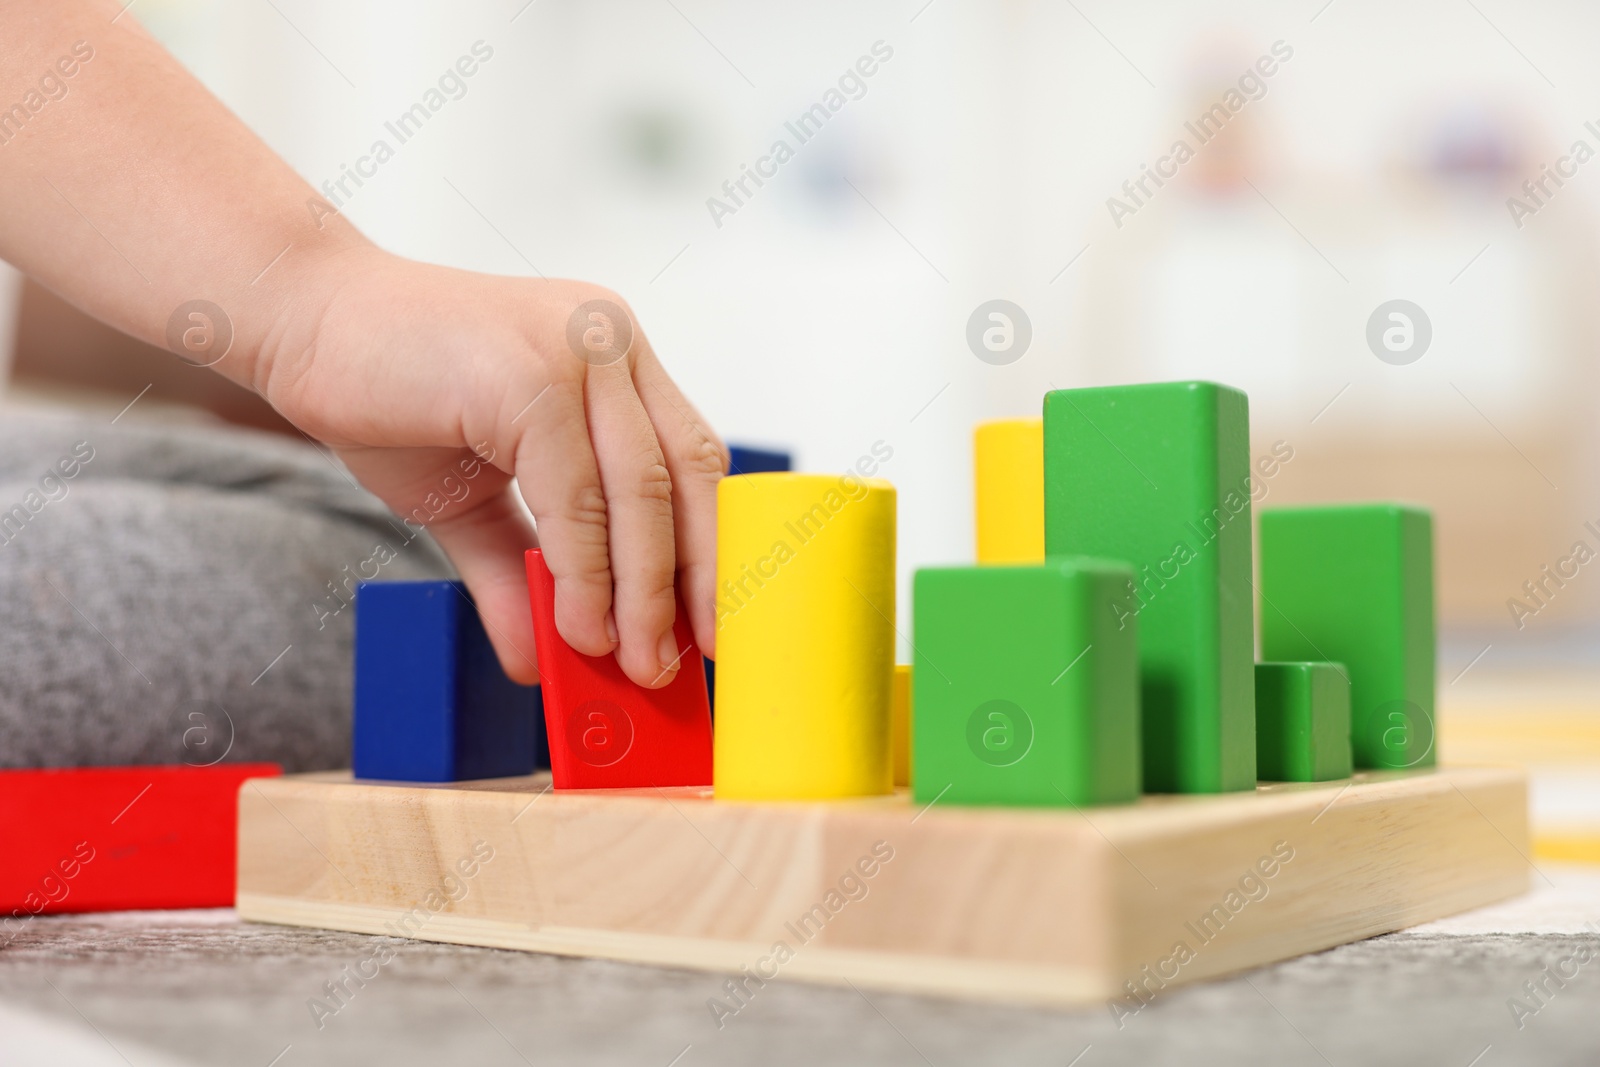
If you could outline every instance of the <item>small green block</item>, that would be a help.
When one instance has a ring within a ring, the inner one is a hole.
[[[1271,661],[1338,661],[1346,666],[1351,687],[1352,749],[1356,769],[1431,766],[1435,764],[1435,631],[1431,513],[1423,509],[1392,504],[1366,504],[1264,510],[1260,520],[1261,658]]]
[[[1336,780],[1352,776],[1350,729],[1350,683],[1342,664],[1315,662],[1256,663],[1256,724],[1258,777],[1263,780],[1305,782]]]
[[[1046,553],[1131,560],[1134,578],[1116,609],[1119,618],[1138,616],[1144,788],[1154,792],[1203,793],[1254,789],[1257,780],[1254,735],[1254,644],[1251,578],[1251,485],[1247,400],[1243,392],[1205,381],[1050,391],[1044,401]]]
[[[1136,626],[1120,624],[1111,608],[1132,578],[1126,563],[1083,558],[1053,558],[1040,565],[924,568],[914,574],[913,795],[921,803],[1056,806],[1125,803],[1137,799],[1141,786]]]

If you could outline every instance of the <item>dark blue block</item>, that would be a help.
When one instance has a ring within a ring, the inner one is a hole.
[[[769,472],[783,472],[792,470],[792,455],[787,452],[734,445],[730,445],[730,474],[736,475]]]
[[[356,777],[404,781],[441,782],[531,774],[544,736],[538,688],[518,685],[507,677],[498,662],[477,611],[458,581],[362,583],[356,591],[353,733],[353,767]]]
[[[535,769],[549,769],[551,765],[548,738],[545,725],[543,693],[542,686],[532,686],[533,694],[534,737],[535,745],[533,763]]]

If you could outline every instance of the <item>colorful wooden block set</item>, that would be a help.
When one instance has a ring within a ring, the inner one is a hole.
[[[358,591],[354,772],[360,779],[448,782],[531,774],[545,730],[554,789],[712,786],[720,798],[802,800],[887,794],[899,777],[920,801],[1053,807],[1130,802],[1142,793],[1213,793],[1254,789],[1258,780],[1323,781],[1347,778],[1352,770],[1432,765],[1433,653],[1431,530],[1426,512],[1387,504],[1283,509],[1262,515],[1261,639],[1267,662],[1255,663],[1250,505],[1254,480],[1244,394],[1206,382],[1052,391],[1043,418],[985,424],[976,431],[978,565],[922,569],[914,580],[913,663],[906,700],[917,727],[893,728],[895,490],[879,479],[789,473],[786,455],[740,448],[719,493],[719,710],[714,740],[705,679],[689,670],[658,691],[633,685],[611,657],[583,657],[563,643],[554,625],[554,582],[539,550],[527,552],[528,582],[544,677],[539,695],[504,678],[462,586],[450,582],[368,583]],[[681,609],[675,629],[685,657],[700,658]]]
[[[1252,500],[1278,460],[1249,455],[1247,398],[1235,389],[1199,382],[1051,391],[1041,417],[982,425],[975,435],[977,564],[919,569],[913,580],[910,666],[895,664],[896,493],[868,461],[841,476],[791,473],[782,453],[740,452],[718,491],[718,655],[710,693],[695,670],[654,691],[632,685],[610,657],[587,658],[567,647],[554,627],[552,580],[537,549],[527,556],[544,703],[497,676],[461,591],[449,583],[363,588],[357,606],[356,771],[248,782],[241,793],[239,911],[246,918],[461,942],[735,971],[777,954],[788,976],[968,995],[1069,1003],[1141,995],[1140,975],[1183,948],[1184,966],[1162,986],[1280,959],[1512,896],[1526,887],[1526,781],[1510,769],[1434,769],[1432,550],[1428,513],[1391,504],[1276,509],[1261,515],[1260,583],[1252,580]],[[442,871],[487,846],[495,856],[463,897],[435,901]],[[1270,858],[1271,900],[1249,905],[1235,885]],[[549,772],[527,773],[538,725],[549,738]],[[680,608],[677,638],[686,656],[698,656]],[[1256,663],[1254,611],[1260,606],[1262,662]]]

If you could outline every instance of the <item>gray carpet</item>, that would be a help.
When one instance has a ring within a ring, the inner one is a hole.
[[[1542,908],[1557,921],[1528,921],[1529,903],[1502,919],[1448,923],[1383,937],[1164,995],[1118,1031],[1105,1008],[1063,1013],[774,982],[719,1031],[705,1005],[721,981],[708,974],[240,923],[228,911],[33,919],[0,954],[0,1063],[236,1064],[247,1067],[361,1063],[389,1065],[610,1064],[658,1067],[721,1064],[1046,1064],[1411,1065],[1595,1064],[1600,1058],[1600,934],[1566,932],[1482,932],[1494,926],[1577,930],[1600,896],[1590,873],[1583,898]],[[1586,947],[1595,957],[1517,1028],[1506,1002],[1545,968]],[[326,995],[323,985],[385,946],[394,958],[319,1028],[306,1002]]]

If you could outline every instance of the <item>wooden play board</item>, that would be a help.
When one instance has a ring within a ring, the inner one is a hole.
[[[1261,785],[1254,794],[1143,797],[1137,804],[1081,810],[915,807],[907,795],[822,803],[719,802],[697,789],[553,793],[548,775],[438,786],[355,781],[339,772],[249,781],[241,790],[237,911],[249,920],[729,972],[753,992],[761,981],[799,979],[1006,1001],[1081,1004],[1126,998],[1130,980],[1149,990],[1233,972],[1406,927],[1514,896],[1526,889],[1529,875],[1526,780],[1511,768],[1457,767],[1435,771],[1364,773],[1342,783]]]

